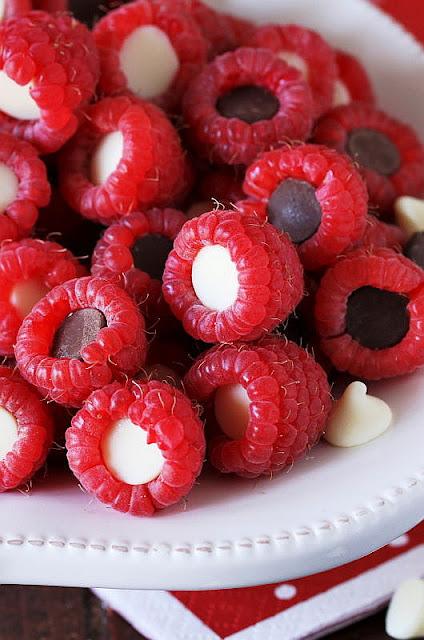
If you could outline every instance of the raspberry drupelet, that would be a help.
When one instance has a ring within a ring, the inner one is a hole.
[[[140,98],[153,101],[168,111],[178,110],[179,104],[189,82],[202,69],[207,57],[207,42],[195,20],[187,11],[183,11],[179,5],[171,0],[138,0],[112,10],[96,24],[93,33],[100,54],[101,66],[100,89],[106,95],[115,95],[129,92]]]
[[[106,278],[119,285],[134,298],[147,321],[147,328],[158,330],[158,325],[175,324],[175,318],[163,298],[162,289],[162,277],[166,259],[173,246],[173,241],[187,220],[183,213],[174,209],[152,209],[145,212],[134,212],[122,217],[119,222],[109,227],[95,247],[92,258],[92,275]]]
[[[351,252],[328,268],[321,280],[316,294],[315,313],[315,325],[320,338],[320,346],[337,369],[365,379],[377,379],[406,374],[424,364],[424,336],[423,331],[424,307],[424,271],[410,260],[388,248],[371,249],[367,247]]]
[[[28,481],[43,464],[51,447],[53,435],[53,421],[48,405],[43,402],[35,390],[23,380],[16,375],[2,375],[5,367],[1,367],[0,378],[0,412],[2,423],[2,437],[0,447],[0,491],[12,489]]]
[[[136,373],[144,363],[146,355],[146,341],[144,320],[133,301],[121,288],[102,278],[84,277],[68,281],[56,287],[37,303],[21,325],[16,342],[15,355],[21,374],[45,396],[65,406],[79,407],[92,391],[102,387],[122,375],[130,376]]]
[[[183,110],[185,121],[189,128],[188,134],[191,143],[201,156],[206,157],[211,163],[226,164],[249,164],[261,153],[273,147],[285,144],[292,140],[305,140],[310,134],[312,123],[312,99],[310,90],[299,71],[278,58],[270,50],[241,47],[235,51],[223,54],[207,65],[191,83],[184,97]]]
[[[247,169],[243,189],[252,199],[235,205],[246,214],[249,208],[261,218],[265,218],[279,230],[286,233],[297,246],[300,258],[306,270],[315,270],[334,261],[338,255],[358,241],[364,231],[368,200],[366,186],[351,160],[331,149],[318,145],[307,144],[288,148],[277,149],[264,154]]]
[[[1,187],[0,200],[0,243],[5,240],[15,240],[30,235],[38,217],[38,208],[47,206],[50,198],[51,190],[48,180],[45,165],[40,159],[36,150],[32,145],[9,134],[0,132],[0,183]]]
[[[332,47],[316,32],[299,25],[293,24],[276,25],[269,24],[257,27],[253,32],[247,32],[243,42],[244,46],[264,48],[270,50],[281,59],[299,70],[311,89],[313,101],[313,110],[314,118],[318,118],[326,112],[332,105],[334,86],[337,74],[337,67],[334,53]]]
[[[334,85],[333,101],[332,107],[348,104],[352,102],[360,102],[368,104],[372,106],[376,105],[376,100],[371,82],[365,69],[359,59],[344,51],[340,50],[335,51],[338,75]]]
[[[92,98],[99,74],[98,56],[92,35],[86,27],[66,14],[52,14],[41,11],[32,11],[26,15],[17,17],[0,24],[0,126],[2,130],[31,142],[41,153],[49,153],[58,150],[76,131],[78,124],[78,110]]]
[[[389,214],[393,203],[398,196],[405,195],[421,197],[424,193],[424,148],[412,128],[367,104],[354,103],[334,108],[319,121],[314,132],[313,142],[335,148],[340,153],[346,153],[354,160],[366,182],[371,204],[381,216]]]
[[[85,271],[71,253],[59,244],[53,242],[27,238],[20,241],[4,243],[0,252],[0,355],[12,356],[18,331],[24,318],[28,315],[35,304],[54,287],[80,275]]]
[[[131,381],[125,386],[116,382],[92,393],[72,420],[72,425],[66,432],[67,455],[70,467],[84,488],[102,502],[116,510],[138,516],[151,516],[156,511],[176,503],[188,493],[202,468],[205,450],[205,440],[202,424],[190,400],[172,385],[153,380],[149,382]]]
[[[256,477],[262,474],[272,475],[292,464],[306,453],[317,441],[322,433],[331,404],[328,382],[324,372],[309,354],[293,343],[273,336],[266,340],[266,345],[238,343],[216,346],[199,357],[185,377],[186,392],[197,401],[205,404],[206,418],[206,427],[209,431],[209,457],[213,465],[224,473],[233,472],[243,477]]]
[[[291,313],[303,296],[303,277],[302,268],[295,248],[286,236],[278,232],[273,226],[254,217],[242,215],[234,211],[212,211],[186,222],[174,242],[174,249],[170,252],[163,275],[163,290],[165,299],[178,319],[182,321],[185,331],[195,338],[207,343],[226,342],[237,340],[253,340],[274,328]]]
[[[70,206],[86,217],[108,225],[134,210],[168,205],[186,190],[189,177],[189,170],[178,134],[163,112],[157,107],[145,101],[130,97],[106,98],[86,109],[84,122],[74,137],[61,153],[59,170],[61,192]]]

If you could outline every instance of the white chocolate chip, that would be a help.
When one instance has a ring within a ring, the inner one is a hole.
[[[424,581],[417,578],[411,578],[401,583],[392,597],[386,616],[386,633],[393,638],[400,640],[406,640],[410,638],[424,637]]]
[[[18,178],[12,169],[4,163],[0,162],[0,213],[3,213],[12,202],[16,199],[19,187],[19,182]]]
[[[409,196],[401,196],[395,200],[394,207],[396,222],[400,228],[404,231],[408,238],[411,237],[414,233],[424,231],[424,200]]]
[[[244,387],[237,383],[220,386],[216,391],[214,401],[214,406],[215,416],[219,425],[224,433],[234,440],[239,440],[244,437],[249,421],[250,414],[249,413],[250,400]]]
[[[301,73],[305,81],[307,81],[309,73],[309,69],[307,63],[302,57],[291,51],[282,50],[277,54],[280,59],[284,61],[289,65],[298,69]]]
[[[114,131],[106,135],[102,138],[92,154],[90,172],[90,178],[92,183],[97,186],[104,184],[112,173],[115,171],[122,157],[124,149],[124,141],[123,134],[119,131]]]
[[[342,80],[338,79],[334,82],[333,96],[333,100],[332,105],[333,107],[350,104],[351,100],[351,96],[345,84]]]
[[[0,460],[3,460],[12,448],[18,437],[18,425],[14,416],[1,406],[0,408]]]
[[[144,99],[151,99],[164,93],[170,86],[179,68],[179,59],[166,33],[151,24],[135,29],[124,41],[120,54],[120,62],[121,68],[127,79],[128,85],[132,92]]]
[[[160,473],[164,463],[164,459],[159,448],[155,443],[147,444],[147,431],[125,418],[111,424],[103,436],[101,442],[101,451],[105,465],[117,479],[130,485],[144,484],[156,478]]]
[[[392,412],[389,406],[382,400],[373,396],[367,395],[367,388],[365,384],[359,381],[355,381],[348,386],[339,400],[335,402],[329,417],[325,432],[324,437],[331,445],[342,447],[349,447],[364,444],[378,437],[389,427],[392,419]]]
[[[17,283],[13,288],[11,292],[10,299],[11,304],[14,306],[22,318],[29,314],[35,304],[49,292],[50,288],[46,286],[43,282],[37,279],[30,279],[26,280],[23,280]]]
[[[201,303],[206,307],[213,310],[223,311],[231,306],[237,299],[239,286],[238,277],[238,271],[236,265],[232,260],[228,249],[220,245],[209,245],[202,248],[195,257],[192,267],[192,284],[195,292]]]
[[[5,71],[0,70],[0,110],[12,117],[22,120],[28,120],[39,119],[41,116],[41,112],[37,104],[30,94],[32,84],[20,85],[15,82],[7,75]]]

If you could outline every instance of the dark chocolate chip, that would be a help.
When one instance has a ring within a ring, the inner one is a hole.
[[[401,160],[399,152],[394,143],[383,133],[370,128],[358,128],[349,133],[346,146],[347,153],[361,166],[375,171],[380,174],[386,176],[390,176],[397,172],[401,165]]]
[[[147,273],[153,278],[161,280],[167,258],[173,247],[173,240],[158,234],[148,234],[138,239],[132,247],[131,251],[133,258],[135,267]]]
[[[71,313],[66,317],[57,330],[54,337],[51,352],[51,356],[55,358],[73,358],[82,360],[81,354],[81,350],[96,339],[97,334],[99,330],[107,326],[106,318],[102,312],[93,308],[84,308]]]
[[[401,294],[369,286],[364,286],[354,291],[348,299],[346,315],[346,331],[364,347],[375,350],[385,349],[396,345],[404,338],[409,328],[409,313],[407,309],[409,298]]]
[[[424,269],[424,232],[418,232],[413,234],[406,245],[404,249],[404,255],[419,266]]]
[[[316,198],[314,186],[307,182],[291,178],[287,178],[275,189],[270,198],[268,203],[267,210],[270,223],[274,225],[279,230],[288,234],[293,243],[298,243],[303,242],[312,236],[317,230],[321,221],[322,212],[320,204]]]
[[[218,111],[223,117],[230,118],[236,118],[250,124],[252,124],[258,121],[272,119],[279,110],[280,106],[279,101],[271,91],[261,86],[246,85],[234,88],[221,96],[216,103],[216,107]]]

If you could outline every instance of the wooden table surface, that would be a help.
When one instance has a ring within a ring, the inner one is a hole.
[[[98,599],[87,589],[74,588],[11,586],[0,586],[0,640],[147,640],[132,629],[123,619],[110,610],[105,610]],[[327,640],[388,640],[384,628],[385,610],[369,618],[330,635],[326,636]]]

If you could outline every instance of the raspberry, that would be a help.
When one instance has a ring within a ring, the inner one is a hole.
[[[286,149],[282,148],[264,154],[247,169],[243,189],[248,195],[266,205],[267,220],[283,232],[287,233],[293,242],[297,244],[299,255],[306,270],[314,270],[335,260],[337,256],[358,241],[364,230],[368,199],[366,187],[350,159],[323,146],[309,144]],[[264,213],[264,207],[257,206],[256,213],[261,218]],[[241,209],[246,212],[247,202]],[[249,207],[254,208],[254,202]]]
[[[399,227],[393,224],[387,224],[372,215],[367,215],[365,221],[366,223],[364,232],[359,241],[356,243],[355,248],[364,247],[374,248],[381,247],[385,247],[400,251],[406,242],[406,237],[404,231]]]
[[[315,118],[320,117],[332,106],[333,90],[337,74],[337,67],[334,52],[328,43],[316,32],[299,25],[291,24],[277,25],[270,24],[258,27],[252,32],[247,33],[242,43],[246,46],[263,48],[270,50],[280,58],[299,70],[311,89],[313,101],[313,112]]]
[[[150,103],[129,97],[105,98],[86,109],[84,122],[73,139],[62,152],[60,160],[60,187],[63,195],[71,207],[87,217],[107,225],[117,220],[124,215],[139,208],[148,208],[156,206],[166,206],[178,197],[187,186],[188,169],[183,150],[177,133],[162,111]]]
[[[13,16],[27,14],[31,9],[31,0],[3,0],[0,10],[0,21],[7,20],[11,19]]]
[[[424,195],[424,149],[414,131],[408,126],[367,104],[353,103],[332,110],[318,122],[313,139],[315,143],[322,144],[335,148],[339,153],[347,153],[358,165],[360,171],[366,182],[370,198],[370,203],[379,209],[381,214],[388,212],[396,197],[403,195],[420,196]]]
[[[373,89],[367,73],[360,61],[355,57],[342,50],[336,50],[335,52],[338,71],[338,77],[335,83],[333,99],[333,107],[357,101],[365,103],[374,106],[376,101]]]
[[[230,50],[235,49],[238,45],[229,17],[225,14],[216,11],[199,0],[180,0],[179,6],[190,13],[196,22],[208,43],[208,58],[211,60],[218,55]]]
[[[35,239],[24,239],[20,241],[4,243],[0,255],[0,354],[9,356],[13,354],[17,333],[25,316],[30,312],[33,306],[51,289],[69,279],[77,276],[80,268],[76,259],[71,253],[57,243]]]
[[[182,212],[172,209],[152,209],[145,213],[135,212],[123,216],[119,222],[109,227],[97,244],[92,257],[92,275],[106,278],[119,285],[134,298],[140,309],[148,320],[148,328],[158,329],[157,322],[175,324],[175,319],[162,296],[162,276],[165,262],[173,246],[173,242],[187,218]]]
[[[318,440],[323,430],[330,406],[329,386],[324,373],[308,354],[294,344],[272,336],[267,343],[269,347],[239,343],[215,347],[200,356],[185,377],[185,383],[189,394],[196,400],[205,404],[207,415],[207,427],[211,432],[209,446],[211,463],[224,473],[234,472],[243,477],[256,477],[262,474],[272,475],[290,465],[305,454]]]
[[[424,272],[411,261],[390,249],[380,248],[372,250],[367,247],[355,250],[328,268],[321,281],[316,295],[315,318],[316,328],[321,338],[321,348],[337,369],[365,379],[378,379],[405,374],[424,364],[424,337],[422,331],[424,315]]]
[[[131,298],[117,286],[102,278],[84,277],[68,281],[56,287],[37,303],[23,322],[18,334],[15,350],[16,359],[22,375],[50,399],[66,406],[80,407],[89,394],[94,390],[103,387],[121,374],[134,375],[144,363],[146,352],[146,339],[144,329],[144,321]]]
[[[0,457],[0,492],[14,488],[28,481],[43,464],[52,443],[53,431],[53,421],[47,405],[43,403],[37,393],[24,381],[9,375],[5,377],[0,377],[0,410],[2,414],[2,439]]]
[[[41,11],[33,11],[24,16],[13,18],[0,26],[0,61],[2,89],[0,100],[0,126],[2,130],[31,142],[41,153],[50,153],[60,148],[76,131],[78,110],[91,99],[98,79],[98,56],[92,36],[86,27],[65,14],[52,14]],[[17,91],[21,96],[18,108],[12,97]]]
[[[212,168],[201,178],[199,186],[200,196],[206,201],[210,202],[209,210],[213,208],[213,201],[217,202],[227,210],[236,202],[244,198],[242,186],[244,171],[241,167],[225,166],[216,168]]]
[[[273,55],[270,51],[245,47],[218,57],[204,69],[191,83],[184,98],[183,105],[184,116],[189,129],[190,141],[200,154],[213,163],[234,164],[249,164],[261,153],[275,146],[280,146],[292,140],[304,140],[310,133],[312,121],[312,100],[310,90],[298,71]]]
[[[163,276],[163,294],[177,318],[181,320],[187,333],[208,343],[233,341],[238,339],[253,340],[278,325],[297,305],[303,294],[302,268],[295,249],[286,236],[280,233],[272,226],[255,218],[230,211],[206,213],[185,223],[174,243],[174,248],[169,255]]]
[[[38,216],[38,208],[48,205],[51,190],[47,178],[46,168],[32,145],[8,134],[0,132],[0,174],[2,181],[2,194],[0,200],[0,208],[2,215],[0,215],[0,243],[4,240],[15,240],[30,234]]]
[[[202,467],[205,449],[205,440],[201,423],[188,398],[171,385],[156,381],[144,383],[134,381],[125,386],[116,382],[92,393],[72,421],[72,425],[66,432],[67,455],[70,467],[84,488],[102,502],[116,510],[138,516],[151,516],[155,511],[169,506],[177,502],[189,492]],[[127,462],[125,468],[117,459],[120,454]]]
[[[107,95],[115,95],[128,91],[141,98],[155,101],[161,107],[171,111],[176,109],[189,82],[201,69],[207,58],[207,43],[194,19],[170,0],[157,1],[139,0],[112,10],[97,23],[94,29],[94,37],[100,54],[101,68],[100,88]]]

